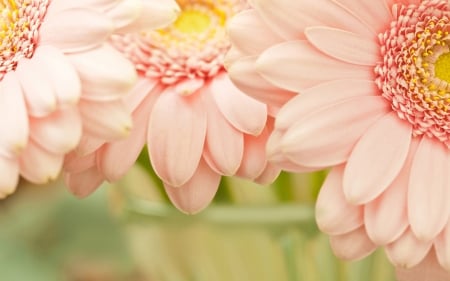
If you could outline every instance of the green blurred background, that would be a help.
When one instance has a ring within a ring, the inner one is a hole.
[[[113,219],[108,208],[107,187],[101,188],[90,197],[82,200],[74,198],[65,189],[59,181],[48,186],[33,186],[23,183],[15,194],[0,202],[0,280],[15,281],[64,281],[102,281],[143,280],[134,267],[127,248],[124,234],[120,229],[119,223]]]

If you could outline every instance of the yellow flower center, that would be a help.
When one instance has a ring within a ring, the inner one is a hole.
[[[175,28],[182,32],[187,33],[198,33],[203,32],[208,29],[211,23],[210,16],[206,13],[202,11],[196,10],[184,10],[180,15],[174,24]]]
[[[435,75],[437,77],[440,79],[450,83],[450,53],[448,52],[439,56],[434,65]]]

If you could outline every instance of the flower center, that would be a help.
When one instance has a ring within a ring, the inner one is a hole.
[[[436,61],[434,66],[435,70],[435,76],[440,79],[449,83],[450,83],[450,53],[446,52],[448,53],[441,54]]]
[[[0,79],[8,72],[15,69],[19,60],[23,58],[29,58],[33,55],[39,36],[38,31],[46,12],[50,0],[0,0]]]
[[[407,6],[400,4],[394,5],[393,10],[394,20],[390,25],[390,29],[379,35],[380,42],[383,59],[375,68],[376,82],[384,97],[391,102],[393,109],[397,112],[399,117],[412,124],[414,136],[425,135],[436,138],[450,147],[450,38],[449,34],[450,28],[450,13],[447,0],[426,0],[417,5],[412,4]]]
[[[230,45],[226,33],[225,26],[226,20],[246,7],[245,0],[177,0],[182,11],[177,20],[170,26],[161,30],[144,32],[140,34],[130,34],[118,36],[113,36],[113,44],[131,60],[140,74],[148,78],[157,79],[164,84],[170,85],[186,79],[206,79],[216,76],[223,68],[224,56]]]
[[[211,20],[208,14],[201,11],[195,10],[184,10],[178,18],[174,24],[174,27],[180,31],[186,33],[200,33],[206,31],[211,24]]]

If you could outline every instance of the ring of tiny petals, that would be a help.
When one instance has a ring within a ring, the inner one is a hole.
[[[450,148],[450,89],[449,82],[441,79],[435,75],[435,63],[440,56],[449,52],[450,38],[449,34],[450,28],[450,14],[447,1],[439,0],[429,0],[416,5],[406,5],[398,4],[393,7],[394,20],[387,31],[379,35],[383,61],[375,67],[376,82],[384,97],[391,102],[393,110],[397,112],[399,117],[409,122],[413,127],[414,136],[426,135],[438,139]]]

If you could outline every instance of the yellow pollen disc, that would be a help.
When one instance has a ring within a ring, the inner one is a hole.
[[[181,13],[174,24],[175,28],[184,33],[200,33],[206,31],[209,27],[211,23],[211,20],[209,15],[201,11],[195,10],[185,10],[181,12]]]
[[[442,80],[446,81],[446,82],[450,83],[450,51],[439,56],[435,63],[434,68],[435,66],[435,76]]]

